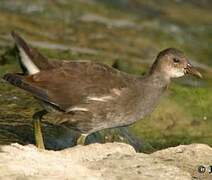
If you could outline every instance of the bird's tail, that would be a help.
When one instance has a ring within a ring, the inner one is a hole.
[[[54,66],[50,61],[35,49],[30,47],[23,38],[20,37],[16,32],[12,31],[11,34],[19,50],[21,59],[21,63],[27,70],[29,74],[34,74],[40,72],[40,70],[45,70],[53,68]]]

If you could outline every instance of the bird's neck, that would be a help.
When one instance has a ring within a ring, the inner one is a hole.
[[[149,83],[153,85],[151,86],[155,86],[159,88],[163,88],[167,87],[170,83],[171,82],[171,78],[166,75],[166,74],[156,71],[154,72],[150,72],[147,76],[146,78]]]
[[[156,100],[160,98],[160,96],[167,90],[169,83],[170,85],[171,79],[164,76],[160,73],[152,73],[142,78],[139,78],[139,81],[136,86],[137,90],[137,91],[140,95],[140,98],[144,98],[143,96],[145,95],[145,101],[151,102],[158,101]]]
[[[138,88],[141,89],[146,88],[148,89],[152,89],[158,91],[158,92],[161,91],[165,90],[167,88],[171,81],[171,78],[167,77],[165,74],[157,72],[157,71],[153,72],[151,72],[144,77],[137,78],[139,79]]]
[[[146,76],[142,78],[138,78],[137,80],[138,80],[135,86],[137,94],[136,95],[136,105],[137,103],[135,110],[137,113],[137,118],[142,118],[151,113],[155,108],[158,103],[161,96],[164,93],[168,86],[170,82],[170,78],[169,80],[168,78],[161,76],[161,74],[152,73],[154,74],[149,74]]]

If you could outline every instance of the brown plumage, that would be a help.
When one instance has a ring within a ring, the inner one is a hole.
[[[51,61],[42,55],[37,51],[26,44],[26,42],[15,33],[11,33],[21,53],[22,62],[30,74],[25,76],[14,74],[6,74],[4,77],[8,82],[29,92],[37,99],[42,102],[47,110],[55,113],[55,122],[77,130],[84,134],[89,134],[102,129],[129,125],[151,113],[157,104],[161,95],[162,95],[172,78],[180,77],[187,73],[189,73],[201,76],[201,74],[192,67],[183,53],[177,49],[171,48],[165,50],[159,53],[148,75],[144,77],[137,76],[128,74],[103,64],[89,61]]]

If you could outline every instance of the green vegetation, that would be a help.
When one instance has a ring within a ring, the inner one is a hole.
[[[49,1],[35,0],[31,1],[21,0],[11,4],[10,1],[3,0],[0,5],[0,52],[2,55],[0,59],[0,75],[10,72],[20,72],[13,48],[13,42],[9,35],[10,30],[16,30],[43,53],[50,58],[71,59],[88,59],[105,63],[112,65],[115,61],[121,70],[131,73],[140,74],[146,73],[149,66],[158,52],[162,49],[169,47],[176,47],[182,49],[193,61],[203,74],[205,78],[202,80],[191,78],[183,78],[172,83],[167,93],[162,99],[161,103],[152,115],[130,127],[130,130],[144,143],[142,151],[151,152],[163,148],[180,144],[199,143],[206,143],[212,146],[212,51],[211,47],[212,41],[212,16],[211,9],[212,5],[210,1],[199,1],[195,0],[185,1],[174,1],[164,0],[159,3],[155,0],[138,0],[134,1],[126,0],[120,0],[114,1],[110,0],[82,1],[73,0],[71,1]],[[22,122],[27,123],[31,118],[33,111],[40,107],[33,98],[26,93],[1,81],[0,84],[0,125],[1,129],[5,128],[4,124],[15,123],[14,119],[21,117]],[[0,131],[0,142],[7,136]]]

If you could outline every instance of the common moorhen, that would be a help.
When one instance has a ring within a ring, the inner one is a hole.
[[[37,99],[41,102],[45,110],[38,112],[33,116],[34,122],[36,144],[40,149],[44,147],[40,125],[40,121],[43,115],[49,112],[54,113],[54,122],[74,129],[78,131],[82,134],[78,140],[78,144],[84,143],[86,136],[94,132],[104,129],[130,125],[138,120],[143,118],[152,112],[158,103],[160,97],[167,88],[172,78],[177,78],[183,76],[187,73],[202,77],[200,73],[191,65],[187,58],[180,50],[173,48],[169,48],[162,51],[158,54],[148,74],[143,77],[125,73],[104,64],[90,61],[71,61],[59,60],[61,61],[50,60],[45,57],[36,50],[32,48],[16,33],[12,31],[12,35],[20,52],[21,60],[22,65],[27,69],[29,75],[11,74],[6,74],[3,78],[11,84],[27,91],[33,95]]]

